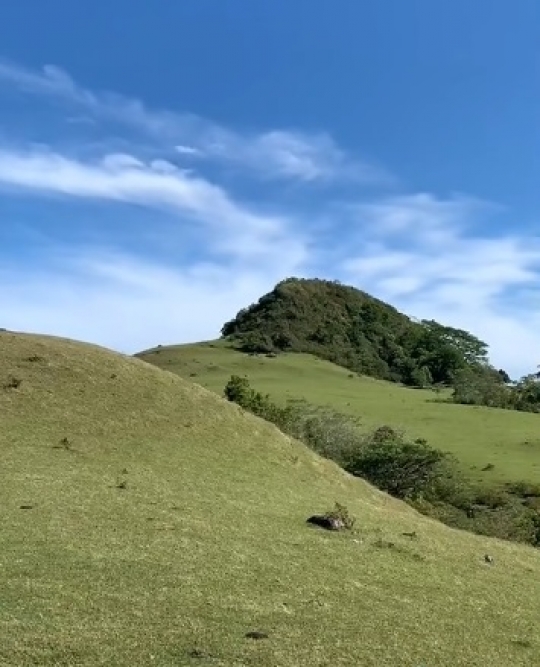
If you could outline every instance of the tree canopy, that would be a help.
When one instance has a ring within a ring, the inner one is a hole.
[[[270,292],[261,297],[257,303],[243,309],[222,327],[222,335],[236,342],[239,349],[254,353],[277,353],[285,351],[310,353],[338,364],[358,373],[415,386],[428,386],[432,384],[450,384],[458,371],[469,367],[490,369],[488,362],[487,345],[469,332],[443,325],[431,320],[414,321],[390,305],[362,291],[335,281],[290,278],[281,282]]]

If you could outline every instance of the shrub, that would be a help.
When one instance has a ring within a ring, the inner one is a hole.
[[[364,477],[381,489],[400,499],[414,498],[433,491],[435,482],[445,475],[444,464],[448,455],[427,445],[408,441],[394,432],[381,435],[381,428],[372,434],[371,442],[360,450],[348,466],[348,471],[357,476]]]
[[[523,481],[517,481],[519,482],[507,483],[506,485],[506,489],[508,493],[519,496],[523,498],[531,498],[540,497],[540,484]]]
[[[343,505],[338,502],[336,502],[333,510],[325,514],[323,517],[333,522],[338,526],[342,526],[344,529],[351,530],[354,526],[355,520],[350,514],[346,506]]]
[[[472,529],[477,533],[502,539],[527,543],[536,546],[540,545],[540,516],[537,511],[523,506],[518,499],[508,496],[506,502],[495,509],[482,510],[475,515]]]
[[[264,419],[273,423],[287,433],[291,433],[292,413],[291,407],[281,407],[271,401],[270,397],[254,390],[251,387],[248,378],[232,375],[225,388],[224,395],[229,401],[237,403],[241,407]]]
[[[236,375],[232,375],[224,390],[224,394],[227,399],[228,400],[236,403],[242,407],[247,408],[251,397],[251,389],[249,381],[246,377],[241,377]]]
[[[289,417],[288,433],[303,442],[320,455],[333,460],[344,468],[348,466],[353,458],[364,445],[364,437],[358,427],[359,420],[342,414],[332,409],[312,406],[303,401],[290,401],[288,405]]]

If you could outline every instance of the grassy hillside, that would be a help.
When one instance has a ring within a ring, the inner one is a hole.
[[[341,411],[359,415],[367,427],[387,424],[405,429],[412,437],[424,437],[434,446],[453,452],[463,463],[464,467],[473,478],[488,481],[509,481],[524,480],[540,482],[540,415],[488,408],[442,403],[440,399],[445,396],[429,390],[412,389],[362,376],[352,376],[346,369],[308,355],[282,354],[275,358],[252,356],[236,351],[225,340],[197,345],[175,346],[155,349],[141,355],[143,359],[194,381],[220,394],[231,374],[248,375],[254,387],[268,393],[277,400],[285,400],[289,397],[303,397],[313,403],[331,405]],[[488,463],[495,466],[488,471],[482,470]]]
[[[534,549],[454,531],[428,519],[343,472],[212,393],[143,362],[82,344],[51,338],[0,333],[0,445],[2,529],[0,533],[0,664],[4,666],[78,666],[187,665],[288,667],[295,666],[436,667],[527,667],[540,661],[540,554]],[[345,504],[357,519],[355,533],[328,533],[304,524],[307,515],[333,507],[335,500]],[[269,637],[258,641],[244,637],[248,631],[264,631]],[[486,552],[496,559],[492,566],[483,561]],[[402,534],[416,530],[416,540]]]

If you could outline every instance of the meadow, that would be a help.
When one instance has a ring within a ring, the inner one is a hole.
[[[2,332],[0,336],[0,468],[3,477],[0,486],[0,666],[13,667],[177,666],[346,667],[529,667],[540,662],[540,553],[534,548],[450,529],[344,472],[271,426],[194,383],[146,363],[90,345],[60,339]],[[333,533],[306,524],[306,517],[332,508],[337,500],[357,519],[353,530]],[[290,377],[307,388],[316,376],[301,373],[303,359],[290,366]],[[194,363],[199,372],[231,353],[208,348],[208,357]],[[286,359],[262,361],[270,390],[277,365]],[[232,369],[207,370],[216,390]],[[338,389],[352,383],[345,374]],[[316,387],[322,399],[326,388]]]
[[[449,393],[411,388],[351,373],[346,369],[309,355],[299,354],[281,354],[276,357],[246,355],[233,349],[226,341],[219,340],[197,344],[155,348],[139,355],[145,360],[199,384],[221,395],[231,374],[246,375],[255,389],[269,393],[273,400],[283,403],[289,399],[302,398],[316,405],[328,405],[340,411],[360,418],[366,430],[386,424],[403,430],[413,438],[424,438],[433,446],[456,455],[468,475],[476,480],[489,483],[521,480],[540,483],[540,415],[507,410],[447,403]]]

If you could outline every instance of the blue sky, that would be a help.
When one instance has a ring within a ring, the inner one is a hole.
[[[158,343],[186,342],[217,337],[221,324],[287,276],[326,277],[355,285],[413,315],[468,329],[489,343],[492,362],[518,377],[540,364],[540,54],[537,40],[540,12],[537,0],[424,0],[326,3],[309,0],[248,3],[243,0],[155,0],[151,3],[19,0],[3,9],[0,33],[0,326],[79,338],[131,353]]]

